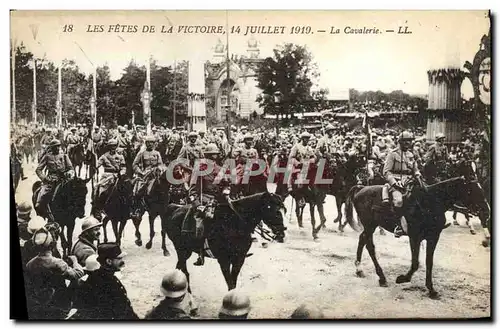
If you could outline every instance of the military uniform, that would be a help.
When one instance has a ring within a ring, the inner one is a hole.
[[[446,169],[446,163],[449,157],[448,150],[445,144],[441,145],[440,146],[437,142],[430,147],[424,158],[426,166],[433,165],[436,172],[431,173],[431,179],[435,179],[436,176],[440,176],[440,174],[443,174]]]
[[[117,139],[118,145],[118,151],[120,152],[130,149],[132,146],[131,142],[128,136],[126,135],[119,134],[116,139]]]
[[[85,262],[88,257],[92,255],[97,254],[97,247],[90,241],[81,236],[80,236],[76,242],[73,246],[73,247],[70,254],[75,256],[77,258],[78,262],[81,266],[85,266]]]
[[[159,152],[155,150],[148,151],[147,149],[139,152],[133,162],[133,169],[136,176],[134,183],[134,187],[133,192],[136,197],[139,197],[142,193],[147,182],[151,179],[149,175],[154,169],[163,164],[161,156]],[[149,186],[149,190],[150,188],[153,186]]]
[[[125,160],[123,155],[116,152],[112,153],[108,151],[98,159],[98,167],[103,167],[104,171],[101,175],[100,179],[97,185],[97,194],[98,196],[104,193],[115,183],[116,175],[125,173],[126,165]]]
[[[67,149],[68,155],[72,153],[69,153],[72,151],[74,147],[78,145],[81,141],[81,137],[79,135],[72,133],[66,137]]]
[[[40,209],[45,206],[54,189],[64,178],[65,174],[73,175],[73,171],[74,169],[69,158],[66,154],[58,154],[46,153],[42,158],[36,170],[36,174],[42,180],[42,186],[37,199],[35,208]],[[47,175],[44,174],[43,170],[47,170]]]
[[[195,160],[200,159],[204,157],[203,152],[200,147],[200,146],[195,143],[194,144],[190,143],[189,144],[185,144],[182,148],[178,156],[178,159],[186,159],[189,161],[189,165],[192,167],[194,166]]]

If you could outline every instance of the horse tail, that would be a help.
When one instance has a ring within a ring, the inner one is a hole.
[[[358,219],[354,220],[353,215],[353,199],[358,192],[364,187],[360,185],[354,185],[349,191],[346,198],[345,209],[346,219],[351,228],[358,232],[362,231],[362,227],[358,221]]]

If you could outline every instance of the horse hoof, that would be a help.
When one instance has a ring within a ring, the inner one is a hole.
[[[148,242],[145,247],[147,248],[145,249],[149,249],[147,250],[151,249],[152,245],[152,242]]]
[[[140,247],[141,245],[142,247],[142,240],[135,240],[135,244]]]
[[[361,270],[357,270],[356,272],[356,276],[360,278],[364,278],[365,276],[363,271]]]
[[[457,226],[461,225],[456,221],[454,221],[453,224]]]
[[[486,239],[482,241],[482,246],[485,247],[485,248],[490,246],[490,242],[489,239]]]
[[[169,257],[170,255],[169,251],[165,249],[164,251],[163,249],[163,254],[165,257]]]
[[[260,245],[262,245],[262,248],[267,248],[268,247],[268,243],[266,242],[264,242]]]
[[[341,219],[337,218],[332,222],[336,223],[340,221],[339,220]]]
[[[403,283],[410,282],[405,275],[399,275],[396,280],[396,283],[399,284]]]
[[[385,236],[386,234],[384,230],[380,230],[380,235]]]
[[[385,281],[380,282],[379,280],[379,283],[380,287],[388,287],[388,283]]]
[[[470,230],[470,232],[472,235],[476,235],[476,231],[474,230]]]
[[[430,293],[429,291],[429,298],[433,299],[434,300],[439,300],[440,298],[440,297],[439,293],[435,291],[431,291]]]
[[[301,224],[297,225],[300,227],[298,228],[302,228],[305,227]]]

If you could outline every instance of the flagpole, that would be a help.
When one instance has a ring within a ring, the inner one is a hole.
[[[61,70],[62,66],[62,61],[58,67],[58,84],[57,103],[56,103],[58,110],[58,120],[57,124],[58,128],[61,128],[62,124],[62,74]]]
[[[36,59],[33,59],[33,101],[32,108],[32,119],[35,124],[37,123],[37,99],[36,80]]]
[[[12,52],[11,61],[12,71],[12,123],[14,123],[15,125],[16,119],[16,97],[15,78],[15,67],[16,63],[15,58],[16,52],[15,47],[16,49],[16,42],[14,39],[12,42]]]
[[[227,79],[226,77],[227,85],[227,103],[228,103],[226,116],[227,122],[227,135],[228,141],[230,144],[231,138],[230,140],[231,134],[231,113],[230,115],[231,107],[231,100],[230,77],[230,73],[229,50],[229,34],[228,15],[228,11],[226,11],[226,67],[227,75],[226,73]]]
[[[176,127],[176,77],[177,69],[176,60],[174,60],[174,71],[173,94],[173,127]]]

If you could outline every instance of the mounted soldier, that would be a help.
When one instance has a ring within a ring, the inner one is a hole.
[[[70,158],[74,148],[82,141],[81,138],[81,136],[76,133],[77,129],[76,127],[72,127],[70,130],[70,134],[66,137],[65,141],[67,146],[67,153]]]
[[[192,202],[189,210],[186,214],[182,229],[183,233],[194,234],[200,245],[198,259],[193,265],[200,266],[204,264],[204,243],[205,237],[209,232],[214,215],[215,209],[218,203],[226,201],[225,194],[225,188],[229,185],[227,181],[223,180],[217,183],[216,179],[220,172],[221,168],[216,162],[218,156],[220,152],[215,144],[209,144],[205,151],[206,159],[213,165],[213,169],[209,173],[197,178],[196,183],[191,185],[188,193],[190,201]],[[200,161],[200,170],[206,170],[208,165],[205,161]]]
[[[435,182],[441,179],[439,177],[444,175],[446,170],[446,164],[449,157],[448,153],[448,149],[444,143],[445,139],[445,135],[442,133],[438,133],[435,137],[436,141],[429,149],[427,153],[424,158],[426,168],[429,168],[428,178],[431,182]]]
[[[99,155],[101,151],[104,141],[104,137],[100,130],[98,126],[95,125],[94,127],[94,131],[92,132],[92,136],[91,136],[93,144],[93,150],[96,155]]]
[[[303,186],[300,182],[298,183],[294,183],[302,169],[304,164],[308,165],[312,162],[315,162],[316,158],[315,151],[308,145],[311,135],[307,132],[303,132],[300,136],[300,142],[296,143],[292,148],[289,155],[289,165],[293,165],[292,173],[289,177],[288,184],[288,191],[296,190],[294,191],[301,194],[297,197],[299,204],[305,204],[304,196],[300,192]]]
[[[133,162],[133,168],[135,176],[133,192],[134,198],[134,216],[138,217],[142,210],[143,199],[144,193],[149,193],[155,178],[153,174],[157,168],[159,168],[163,163],[160,153],[154,149],[156,141],[155,137],[151,136],[147,136],[145,139],[146,149],[138,153]]]
[[[36,201],[35,208],[38,214],[48,216],[50,220],[54,220],[49,205],[49,200],[53,197],[53,193],[63,181],[74,177],[74,169],[67,154],[61,153],[59,148],[61,144],[59,140],[55,139],[48,144],[46,154],[44,154],[35,172],[42,182],[42,185]],[[44,170],[48,171],[46,176]]]
[[[41,147],[41,151],[39,155],[39,162],[45,153],[47,149],[47,145],[54,139],[55,139],[54,135],[52,134],[53,132],[51,128],[47,128],[44,135],[42,136],[40,141]]]
[[[417,162],[414,155],[411,151],[411,147],[414,137],[410,132],[404,131],[399,137],[399,146],[388,154],[383,169],[383,175],[387,182],[382,189],[383,206],[390,206],[389,193],[391,193],[393,201],[394,211],[398,219],[394,233],[396,239],[407,233],[401,228],[406,226],[405,220],[403,214],[403,195],[406,191],[407,184],[410,179],[415,176],[421,182],[421,174],[419,170]]]
[[[93,212],[98,219],[101,219],[101,211],[105,205],[105,200],[109,195],[109,189],[116,184],[119,176],[125,175],[126,169],[126,163],[123,155],[117,152],[118,144],[117,140],[113,139],[108,142],[109,150],[98,159],[97,169],[102,166],[104,170],[96,187],[94,198],[94,207]]]
[[[193,131],[188,134],[188,143],[185,144],[182,148],[178,156],[178,159],[186,159],[189,161],[189,165],[194,167],[195,160],[203,158],[203,153],[197,142],[198,138],[198,134]]]

